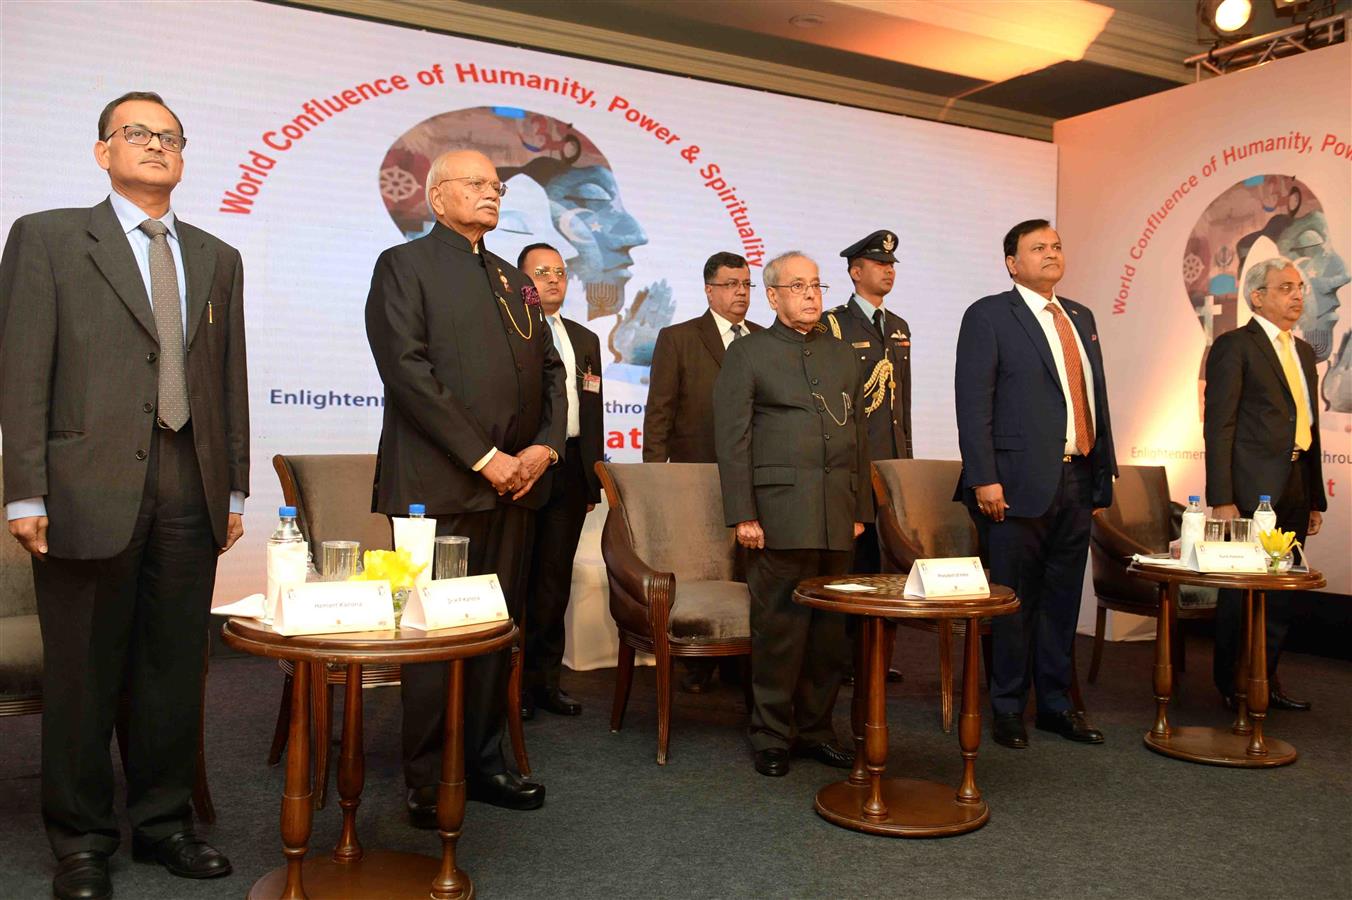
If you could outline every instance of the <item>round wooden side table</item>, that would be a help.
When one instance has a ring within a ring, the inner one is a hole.
[[[1011,588],[993,584],[987,597],[960,599],[914,599],[904,597],[905,575],[848,575],[813,578],[800,583],[794,595],[795,601],[813,608],[863,617],[856,659],[864,664],[856,669],[854,714],[855,766],[848,779],[822,787],[816,796],[815,809],[823,818],[841,827],[892,837],[934,837],[960,834],[980,828],[989,818],[989,809],[975,783],[975,762],[982,729],[979,705],[980,618],[1014,613],[1020,605]],[[911,778],[885,777],[888,746],[886,695],[887,652],[898,618],[967,619],[959,735],[964,768],[960,787]],[[834,583],[852,583],[871,587],[870,591],[841,591],[827,586]]]
[[[434,898],[438,900],[466,900],[475,894],[470,876],[457,866],[456,847],[464,821],[465,801],[463,730],[464,659],[505,649],[513,643],[518,631],[513,621],[428,632],[405,628],[398,631],[283,637],[254,619],[230,618],[223,627],[223,639],[229,647],[256,655],[295,662],[281,827],[285,864],[259,878],[248,895],[253,900],[280,898]],[[356,815],[365,778],[363,751],[361,669],[366,664],[402,664],[449,661],[445,739],[437,807],[438,832],[442,841],[441,858],[362,848],[357,836]],[[315,664],[337,663],[348,666],[338,780],[343,822],[341,835],[331,857],[306,859],[312,824],[309,706],[310,682]]]
[[[1273,575],[1238,573],[1202,573],[1176,567],[1134,563],[1127,570],[1130,575],[1166,585],[1167,596],[1162,599],[1156,633],[1153,684],[1157,710],[1154,726],[1144,735],[1145,746],[1161,754],[1190,762],[1244,768],[1264,768],[1288,765],[1297,759],[1297,751],[1290,743],[1264,735],[1264,722],[1269,701],[1265,628],[1266,620],[1266,594],[1271,591],[1314,590],[1325,586],[1327,580],[1317,571]],[[1171,726],[1166,715],[1173,684],[1170,636],[1174,604],[1181,584],[1241,590],[1244,594],[1242,651],[1236,676],[1237,716],[1231,728]]]

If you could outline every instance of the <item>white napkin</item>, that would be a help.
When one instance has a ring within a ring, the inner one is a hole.
[[[849,582],[828,583],[824,587],[834,590],[849,592],[866,592],[875,591],[877,588],[873,586]]]
[[[254,593],[234,602],[215,607],[210,611],[214,615],[230,616],[245,618],[263,618],[265,611],[265,596],[261,593]]]

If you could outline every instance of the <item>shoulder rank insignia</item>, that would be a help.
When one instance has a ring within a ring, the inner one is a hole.
[[[842,336],[840,327],[834,310],[827,313],[827,318],[829,323],[829,327],[832,334],[836,339],[841,339]]]

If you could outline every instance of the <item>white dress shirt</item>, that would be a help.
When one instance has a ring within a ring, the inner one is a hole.
[[[721,340],[725,349],[729,346],[734,338],[732,331],[734,324],[738,325],[741,330],[740,336],[744,337],[750,333],[749,329],[744,320],[739,323],[733,323],[719,314],[710,307],[710,312],[718,329]]]
[[[566,374],[565,378],[567,401],[567,438],[571,439],[580,436],[580,412],[576,360],[575,352],[559,312],[546,317],[551,329],[555,345],[564,363]]]
[[[1267,336],[1280,364],[1283,358],[1283,350],[1280,339],[1281,329],[1276,325],[1262,316],[1254,315],[1253,317]],[[1300,361],[1300,357],[1295,345],[1294,335],[1292,335],[1291,352],[1295,360],[1301,384],[1301,396],[1298,402],[1303,402],[1309,412],[1310,420],[1313,426],[1314,418],[1314,410],[1310,400],[1310,394],[1303,366]]]
[[[1065,400],[1066,416],[1066,437],[1063,451],[1065,455],[1078,455],[1074,423],[1074,405],[1069,384],[1061,340],[1056,328],[1053,314],[1046,308],[1048,300],[1025,286],[1015,283],[1016,288],[1035,316],[1045,335],[1050,347]],[[1092,370],[1082,341],[1071,317],[1053,293],[1052,300],[1065,316],[1079,352],[1088,405],[1090,437],[1095,440],[1096,430],[1096,404]]]

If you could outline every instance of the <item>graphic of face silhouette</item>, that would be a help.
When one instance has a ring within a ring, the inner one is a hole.
[[[632,277],[633,259],[629,251],[648,242],[647,235],[637,221],[623,207],[614,173],[607,167],[591,166],[566,170],[546,182],[544,187],[550,203],[555,225],[577,252],[577,256],[567,262],[570,272],[586,283],[607,283],[621,286]]]
[[[1277,239],[1277,246],[1283,255],[1295,261],[1310,290],[1303,313],[1296,327],[1301,334],[1314,348],[1317,361],[1321,362],[1328,359],[1333,349],[1333,330],[1339,320],[1337,290],[1351,281],[1345,261],[1332,246],[1325,217],[1323,211],[1314,211],[1293,221]]]

